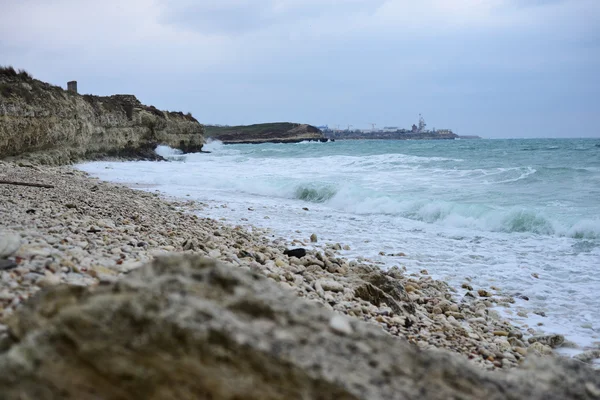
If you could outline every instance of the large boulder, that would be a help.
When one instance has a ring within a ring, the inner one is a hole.
[[[423,351],[385,333],[378,327],[345,317],[303,300],[260,275],[196,256],[178,256],[158,260],[131,273],[127,278],[112,284],[88,288],[63,286],[46,289],[23,306],[9,321],[9,334],[0,356],[0,399],[374,399],[539,399],[596,398],[600,393],[600,376],[597,372],[575,362],[534,360],[527,366],[507,374],[481,371],[456,355],[441,351]]]

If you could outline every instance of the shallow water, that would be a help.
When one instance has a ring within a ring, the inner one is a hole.
[[[381,262],[383,268],[403,264],[410,272],[425,269],[436,278],[444,279],[458,288],[469,277],[474,288],[495,286],[508,295],[521,294],[528,297],[502,312],[517,324],[552,333],[560,333],[584,347],[600,339],[600,222],[600,140],[543,139],[538,140],[378,141],[343,141],[332,143],[241,145],[224,146],[216,142],[206,146],[214,153],[182,155],[166,147],[158,150],[173,161],[169,163],[137,162],[99,162],[83,164],[79,168],[103,179],[137,185],[176,196],[198,200],[211,205],[203,213],[232,222],[271,228],[276,236],[306,239],[315,232],[320,240],[348,244],[352,250],[342,253],[348,257],[365,256]],[[387,253],[405,252],[406,257],[379,256],[380,251]],[[526,311],[528,318],[516,316],[518,310]]]

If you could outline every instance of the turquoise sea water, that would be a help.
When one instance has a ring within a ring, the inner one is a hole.
[[[214,142],[206,147],[214,153],[181,156],[167,147],[159,150],[174,162],[89,163],[79,167],[106,180],[152,185],[167,194],[200,200],[210,205],[205,214],[232,222],[271,228],[275,236],[305,239],[313,232],[322,240],[348,244],[353,249],[343,254],[348,257],[368,256],[381,263],[382,268],[403,264],[411,272],[425,268],[436,278],[445,279],[458,288],[468,278],[475,287],[498,286],[504,294],[522,294],[529,298],[501,311],[516,324],[541,331],[561,333],[585,347],[600,339],[600,245],[600,139],[532,139],[528,140],[379,141],[340,141],[333,143],[270,144],[225,146]],[[380,251],[387,253],[405,252],[407,257],[379,256]],[[527,317],[516,316],[517,311],[527,312]]]

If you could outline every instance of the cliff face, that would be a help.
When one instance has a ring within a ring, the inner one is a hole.
[[[204,142],[202,125],[189,114],[161,111],[152,106],[145,106],[133,95],[117,95],[106,97],[79,94],[33,79],[24,73],[16,74],[10,69],[0,68],[0,158],[27,158],[43,164],[65,164],[83,160],[97,159],[105,157],[121,157],[143,159],[161,159],[153,152],[156,145],[163,144],[189,152],[200,151]]]
[[[252,143],[294,143],[307,140],[314,141],[327,141],[320,130],[313,126],[305,124],[289,123],[267,123],[243,126],[206,126],[206,136],[219,140],[227,144]]]

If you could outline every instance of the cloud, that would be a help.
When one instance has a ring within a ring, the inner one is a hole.
[[[166,11],[161,20],[166,23],[179,26],[185,26],[189,29],[202,33],[213,34],[237,35],[257,31],[264,31],[274,26],[293,26],[329,17],[333,19],[351,14],[371,14],[386,2],[382,0],[330,0],[326,1],[312,0],[266,0],[262,1],[244,0],[207,0],[202,2],[192,1],[183,1],[174,6],[166,7]]]
[[[238,123],[285,119],[358,125],[368,122],[397,125],[422,111],[431,118],[430,124],[451,126],[465,134],[490,125],[499,136],[509,126],[517,126],[533,118],[541,126],[556,126],[555,132],[565,132],[565,115],[577,116],[576,122],[589,127],[600,126],[600,118],[594,108],[600,95],[596,71],[600,66],[600,3],[596,0],[409,0],[179,0],[106,0],[102,2],[87,0],[0,0],[0,61],[30,70],[34,75],[57,84],[79,78],[81,89],[100,94],[126,92],[137,93],[143,100],[169,109],[181,108],[213,122]]]

